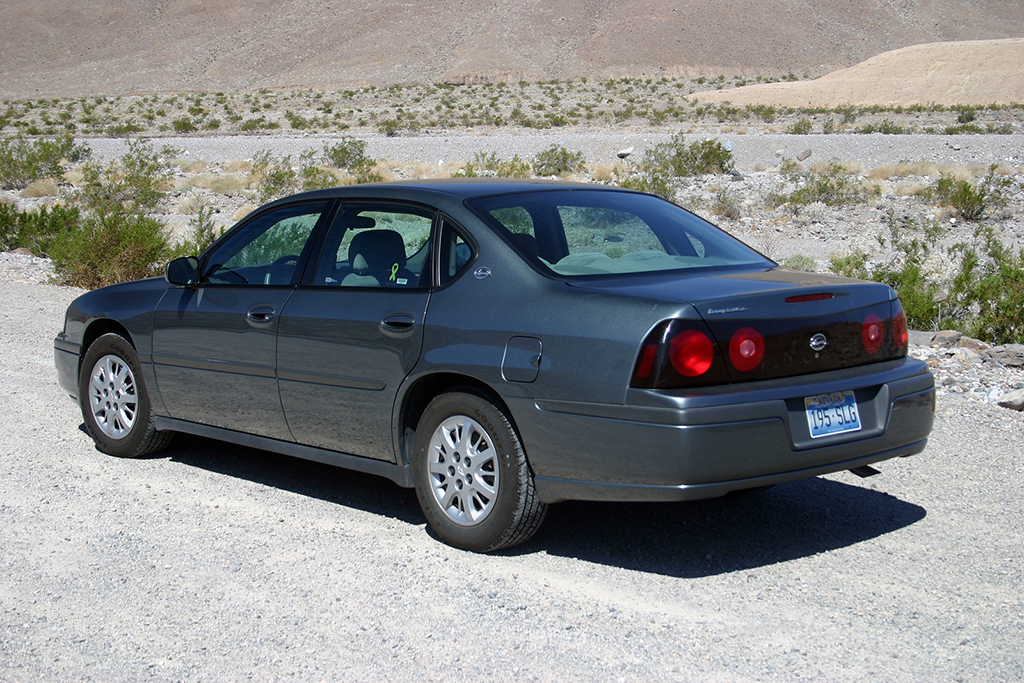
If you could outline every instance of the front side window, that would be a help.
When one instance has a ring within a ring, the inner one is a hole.
[[[318,286],[415,288],[429,285],[429,243],[434,216],[432,212],[413,207],[373,204],[346,204],[341,209],[330,230],[314,276],[314,284]]]
[[[266,285],[287,285],[293,282],[302,253],[306,249],[315,227],[326,208],[326,202],[282,207],[258,216],[239,229],[205,259],[202,280],[203,284]]]
[[[649,195],[595,189],[544,191],[480,198],[469,202],[469,206],[498,232],[526,259],[542,272],[555,276],[576,277],[631,274],[723,266],[771,266],[772,262],[704,220],[673,204]]]

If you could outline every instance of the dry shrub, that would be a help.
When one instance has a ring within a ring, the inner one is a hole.
[[[30,198],[56,196],[59,194],[59,190],[55,182],[50,179],[41,179],[29,183],[20,193],[20,197]]]
[[[81,167],[76,167],[65,172],[63,177],[65,182],[74,186],[80,186],[84,179],[84,173]]]
[[[592,170],[592,175],[593,179],[602,182],[608,182],[613,181],[618,177],[623,174],[625,168],[623,164],[607,164],[594,167]]]
[[[245,160],[228,160],[223,164],[223,168],[226,173],[248,173],[252,171],[253,165],[251,161]]]
[[[176,159],[169,163],[179,168],[185,173],[190,174],[197,174],[202,172],[209,168],[210,164],[204,160],[199,159],[193,160],[184,158],[182,159]]]
[[[887,188],[887,184],[884,180],[870,179],[861,182],[861,186],[869,196],[882,194]]]
[[[259,207],[253,203],[246,203],[241,207],[232,215],[231,220],[237,222]]]
[[[214,176],[207,189],[209,189],[220,194],[230,194],[238,192],[248,187],[248,182],[247,178],[239,175],[224,175],[222,176]]]
[[[919,195],[928,188],[927,184],[919,182],[901,182],[896,185],[895,190],[895,195],[903,197]]]
[[[854,175],[861,174],[863,167],[860,162],[839,162],[832,160],[830,161],[820,161],[808,165],[808,170],[813,173],[822,174],[839,172],[849,175]]]
[[[200,195],[191,193],[183,196],[176,206],[174,212],[183,215],[194,215],[198,213],[200,209],[207,205],[204,197]]]

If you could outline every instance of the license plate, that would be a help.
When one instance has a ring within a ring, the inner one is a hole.
[[[853,391],[846,391],[807,397],[805,399],[805,409],[811,437],[816,438],[861,430],[861,424],[857,405]]]

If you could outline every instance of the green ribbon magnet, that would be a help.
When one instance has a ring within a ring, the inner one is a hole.
[[[396,279],[397,273],[399,269],[400,265],[396,263],[392,265],[389,281],[395,281]]]

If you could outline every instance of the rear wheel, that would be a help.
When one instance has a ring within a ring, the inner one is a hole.
[[[412,464],[418,499],[429,524],[443,540],[453,546],[478,552],[487,552],[523,543],[537,531],[546,513],[546,506],[539,501],[521,442],[505,411],[485,395],[471,388],[464,388],[437,396],[426,408],[417,426]]]
[[[84,357],[79,382],[79,399],[86,428],[101,452],[120,457],[137,457],[158,451],[169,443],[173,433],[156,431],[150,401],[142,379],[140,364],[135,350],[125,337],[113,333],[101,336],[89,348]]]

